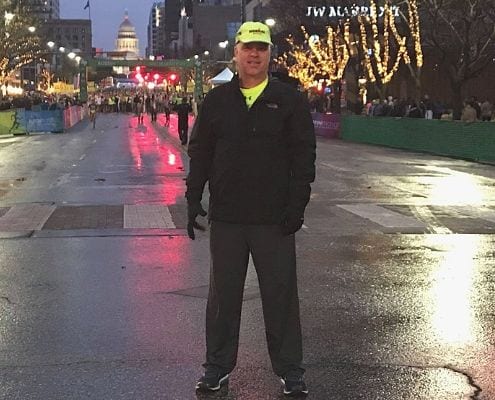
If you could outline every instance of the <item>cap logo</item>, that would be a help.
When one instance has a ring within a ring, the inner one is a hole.
[[[255,42],[259,42],[266,43],[271,45],[272,44],[270,35],[270,31],[268,27],[261,23],[257,22],[248,21],[248,22],[243,23],[237,32],[236,36],[236,40],[244,43]]]

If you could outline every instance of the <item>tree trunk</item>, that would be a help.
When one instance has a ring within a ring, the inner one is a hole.
[[[337,114],[341,114],[341,99],[342,93],[341,91],[342,87],[340,79],[339,81],[335,82],[332,84],[332,88],[334,92],[334,103],[332,108],[334,109],[331,111]]]
[[[453,109],[453,118],[458,121],[461,117],[463,105],[462,92],[462,83],[460,82],[452,82],[451,87],[452,87],[453,97],[453,105],[452,103]]]

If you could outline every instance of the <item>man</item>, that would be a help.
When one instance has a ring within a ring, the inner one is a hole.
[[[249,257],[251,253],[259,279],[268,348],[273,370],[281,378],[286,395],[304,395],[308,393],[303,377],[302,358],[302,343],[296,273],[295,234],[301,227],[315,172],[315,140],[313,124],[308,105],[301,93],[280,81],[268,79],[271,44],[269,28],[260,22],[246,22],[238,29],[234,52],[238,73],[230,82],[211,90],[205,98],[193,129],[188,151],[190,158],[190,172],[187,179],[188,233],[191,239],[195,238],[194,228],[202,228],[196,221],[198,215],[207,215],[200,204],[205,183],[209,181],[210,198],[209,204],[211,269],[209,294],[206,315],[206,353],[205,374],[198,381],[196,389],[201,392],[217,391],[228,382],[229,375],[236,363],[243,292]]]
[[[191,106],[188,102],[186,97],[182,97],[182,103],[176,106],[176,110],[178,117],[178,131],[180,140],[182,145],[187,145],[188,139],[188,128],[189,130],[188,122],[189,114],[192,110]]]

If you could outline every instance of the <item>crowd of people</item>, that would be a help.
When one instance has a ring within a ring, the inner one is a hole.
[[[381,101],[376,99],[366,104],[363,110],[363,115],[374,116],[402,117],[432,119],[449,120],[454,120],[453,109],[446,107],[443,103],[436,101],[432,101],[428,95],[425,95],[422,100],[418,102],[411,100],[400,100],[390,96],[386,99]],[[465,99],[460,119],[465,122],[486,121],[495,121],[494,106],[488,99],[480,103],[475,97]]]
[[[0,111],[5,110],[22,108],[23,109],[36,111],[43,110],[52,110],[68,108],[73,105],[81,105],[77,94],[75,95],[61,94],[46,94],[39,92],[27,92],[22,96],[12,96],[4,97],[0,102]]]
[[[400,99],[389,95],[385,100],[374,99],[364,104],[349,104],[344,112],[348,112],[375,117],[398,117],[449,120],[459,119],[465,122],[488,121],[495,121],[495,105],[487,99],[480,101],[473,96],[465,100],[460,114],[455,117],[453,108],[445,103],[437,100],[432,100],[427,93],[420,101],[409,99]],[[340,108],[340,104],[335,104],[341,101],[330,94],[321,95],[309,92],[308,97],[311,111],[321,113],[335,113]]]
[[[138,90],[126,91],[99,92],[90,96],[88,100],[88,104],[90,111],[94,111],[94,116],[92,117],[93,127],[96,116],[96,113],[133,113],[137,118],[138,124],[143,124],[145,114],[149,114],[151,122],[156,122],[158,113],[165,113],[165,126],[170,125],[170,114],[175,111],[178,116],[178,133],[182,144],[186,145],[188,141],[188,132],[189,128],[188,119],[190,113],[193,113],[196,117],[201,103],[195,100],[194,97],[186,94],[170,93],[163,91],[151,92]]]

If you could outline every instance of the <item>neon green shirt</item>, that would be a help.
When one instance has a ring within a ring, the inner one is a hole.
[[[241,91],[245,99],[248,109],[252,108],[251,107],[264,90],[268,83],[268,76],[265,80],[256,86],[252,88],[240,88]]]

